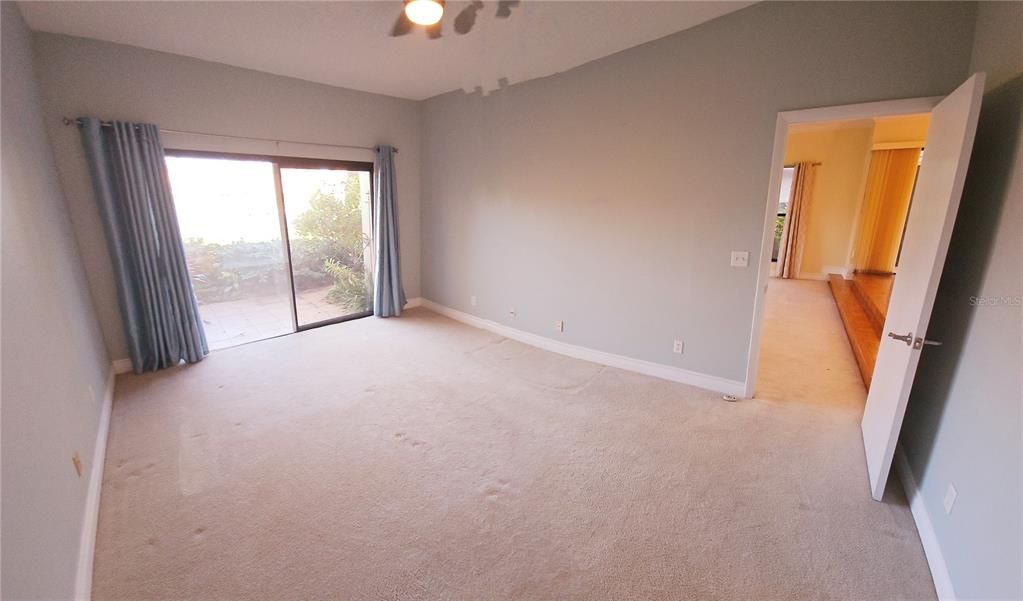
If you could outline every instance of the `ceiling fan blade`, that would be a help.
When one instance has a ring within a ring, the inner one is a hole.
[[[436,39],[442,37],[442,23],[443,22],[439,21],[433,25],[425,26],[426,33],[429,39]]]
[[[390,35],[393,37],[403,36],[411,32],[413,28],[414,24],[406,15],[403,9],[402,9],[392,28]]]
[[[459,34],[465,34],[471,31],[476,19],[477,12],[483,5],[482,0],[475,0],[457,14],[454,24],[455,31]]]
[[[510,16],[512,8],[520,4],[520,0],[499,0],[497,11],[495,16],[499,18],[506,18]]]

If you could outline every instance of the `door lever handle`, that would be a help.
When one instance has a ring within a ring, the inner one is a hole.
[[[901,341],[905,343],[910,346],[914,344],[913,333],[911,332],[904,335],[899,335],[892,332],[890,332],[886,335],[890,338]]]
[[[939,341],[930,340],[920,337],[914,338],[913,347],[915,349],[920,349],[924,346],[941,346],[943,343]]]

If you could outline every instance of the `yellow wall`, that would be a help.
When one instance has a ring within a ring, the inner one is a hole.
[[[894,117],[876,118],[873,139],[873,144],[886,146],[894,143],[907,142],[921,143],[925,140],[929,126],[930,114],[925,114]]]
[[[786,146],[786,165],[804,161],[819,162],[799,277],[804,278],[821,278],[830,273],[837,273],[853,268],[852,252],[860,220],[872,149],[902,147],[923,143],[926,138],[930,117],[929,113],[867,120],[797,125],[790,128]]]
[[[829,272],[839,272],[849,264],[854,227],[862,200],[873,140],[874,122],[867,120],[834,124],[816,124],[791,127],[787,141],[785,160],[786,165],[804,161],[821,162],[817,170],[799,278],[822,278]]]

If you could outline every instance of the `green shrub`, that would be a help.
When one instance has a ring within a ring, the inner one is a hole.
[[[365,275],[361,269],[355,270],[339,261],[332,259],[326,259],[325,268],[334,277],[334,284],[328,292],[326,298],[329,302],[342,305],[353,311],[359,311],[366,310],[368,306],[368,294]]]

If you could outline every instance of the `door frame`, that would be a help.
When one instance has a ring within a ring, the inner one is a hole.
[[[195,150],[169,147],[164,149],[164,156],[202,158],[268,162],[273,165],[274,186],[282,241],[286,261],[290,311],[293,331],[285,335],[297,333],[320,327],[368,317],[374,314],[372,307],[365,311],[304,324],[299,324],[297,310],[297,291],[294,281],[294,270],[281,173],[281,169],[293,168],[300,169],[310,169],[325,168],[369,172],[369,187],[371,228],[375,229],[374,178],[374,163],[366,161],[266,154],[211,150]]]
[[[744,391],[744,398],[752,398],[755,393],[759,361],[766,291],[770,276],[771,262],[771,252],[774,236],[774,225],[781,186],[781,175],[784,164],[786,142],[790,125],[827,121],[853,120],[889,116],[929,113],[945,96],[933,96],[813,108],[779,112],[777,116],[767,196],[764,207],[764,223],[754,299],[754,308],[751,337],[747,355],[747,364]]]

